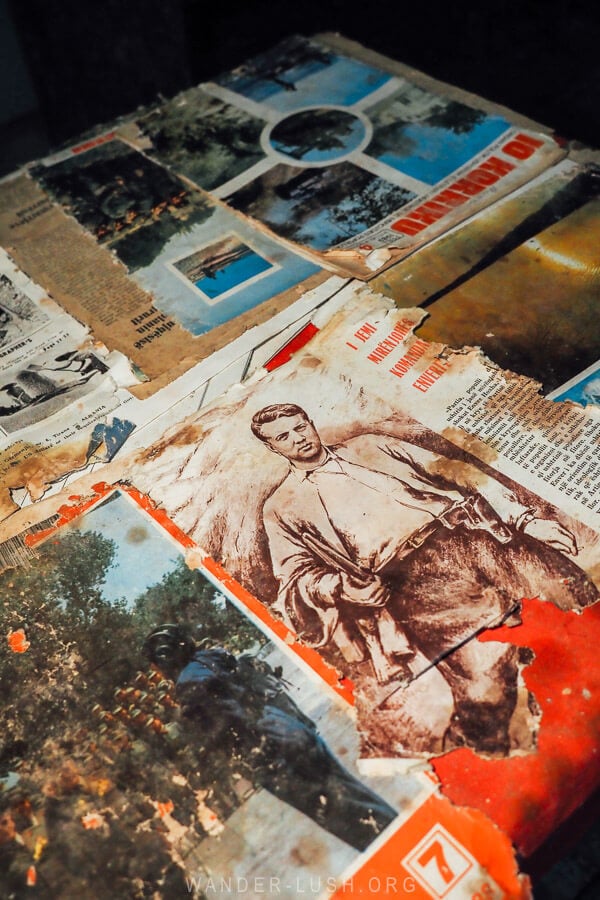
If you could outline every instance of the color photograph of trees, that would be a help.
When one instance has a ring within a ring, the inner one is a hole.
[[[31,171],[43,188],[102,243],[110,246],[131,272],[150,264],[173,235],[208,219],[214,210],[206,199],[164,168],[121,141],[112,140],[86,152],[49,166],[40,165]]]
[[[412,192],[376,176],[347,161],[321,168],[301,168],[279,165],[226,198],[233,207],[269,226],[276,234],[305,245],[315,250],[325,250],[359,234],[404,205],[415,196]]]
[[[197,87],[186,94],[158,107],[137,122],[141,130],[153,142],[152,155],[175,171],[186,176],[203,189],[210,190],[234,178],[262,159],[265,155],[260,146],[260,136],[266,122],[207,93]]]
[[[97,898],[161,896],[189,896],[182,867],[175,862],[169,848],[169,832],[176,829],[196,843],[209,833],[203,811],[223,821],[241,804],[240,775],[232,771],[231,763],[201,741],[190,747],[178,729],[172,683],[150,667],[141,650],[148,631],[166,620],[184,623],[199,644],[255,653],[268,641],[201,573],[189,569],[174,543],[125,497],[118,492],[79,521],[59,529],[36,548],[27,565],[6,568],[0,574],[0,626],[4,642],[0,665],[3,701],[0,747],[0,881],[10,897],[88,896],[89,885],[94,883]]]
[[[414,85],[406,83],[398,91],[365,111],[373,125],[373,137],[365,152],[392,167],[428,184],[433,184],[450,174],[490,144],[510,126],[501,116],[491,116],[478,109],[429,93]]]

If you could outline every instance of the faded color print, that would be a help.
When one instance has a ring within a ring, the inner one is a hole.
[[[84,153],[51,165],[40,165],[31,171],[43,187],[70,213],[102,243],[111,248],[131,272],[150,264],[172,236],[208,219],[213,211],[208,201],[164,168],[119,140],[112,140]]]
[[[239,876],[276,866],[284,884],[305,874],[304,858],[294,847],[319,845],[318,876],[339,875],[423,788],[414,778],[359,779],[352,761],[358,750],[353,716],[304,675],[288,654],[281,651],[202,574],[187,567],[179,545],[127,495],[117,491],[28,549],[20,538],[0,547],[1,559],[13,561],[0,574],[0,621],[10,649],[0,657],[3,690],[0,813],[3,837],[0,876],[3,886],[20,897],[28,869],[34,864],[38,880],[52,896],[74,896],[99,881],[103,898],[137,890],[140,874],[153,891],[178,897],[186,892],[186,880],[200,872],[217,880],[230,874],[233,863]],[[168,665],[163,647],[147,638],[174,628],[175,622],[192,650],[187,664],[177,671]]]
[[[491,146],[510,126],[504,119],[439,96],[363,62],[337,52],[316,41],[295,36],[210,83],[183,94],[138,120],[143,149],[175,171],[182,173],[238,210],[266,225],[279,237],[290,239],[320,253],[355,238],[400,209],[428,187],[442,181]]]
[[[209,301],[218,302],[231,293],[246,286],[273,269],[273,265],[235,237],[231,236],[209,246],[173,263],[173,267],[191,282]]]

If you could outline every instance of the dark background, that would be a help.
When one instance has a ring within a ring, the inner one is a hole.
[[[411,4],[393,0],[292,0],[282,5],[269,0],[231,0],[222,4],[191,0],[0,0],[0,139],[2,171],[68,141],[97,123],[105,122],[161,95],[166,97],[237,64],[293,32],[310,35],[323,30],[337,31],[385,54],[535,118],[563,136],[600,147],[598,100],[600,81],[598,2],[543,0],[451,0],[428,0]]]

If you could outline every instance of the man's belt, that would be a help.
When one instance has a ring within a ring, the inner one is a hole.
[[[453,504],[443,513],[421,527],[402,543],[395,557],[396,560],[402,560],[424,544],[428,538],[444,529],[451,530],[461,527],[471,530],[485,531],[494,537],[499,543],[508,543],[512,538],[512,532],[482,495],[474,494]],[[359,578],[369,578],[375,573],[358,565],[348,554],[326,544],[316,536],[303,532],[301,536],[303,541],[321,560],[325,565],[334,569],[341,569]]]
[[[512,533],[509,527],[503,522],[495,511],[483,496],[476,494],[457,502],[450,507],[443,513],[439,515],[413,533],[399,548],[398,558],[402,559],[423,545],[428,538],[437,533],[443,528],[453,530],[460,526],[470,530],[486,531],[500,543],[508,543],[512,537]]]

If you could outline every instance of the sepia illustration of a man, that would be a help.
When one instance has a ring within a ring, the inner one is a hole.
[[[518,650],[508,644],[468,640],[482,629],[502,622],[516,609],[519,598],[532,595],[527,573],[543,578],[546,596],[565,608],[584,606],[598,598],[598,591],[579,567],[565,556],[578,553],[573,535],[557,521],[537,516],[536,509],[523,505],[507,487],[472,464],[451,465],[450,460],[419,445],[388,434],[362,433],[334,446],[325,446],[307,413],[296,404],[275,404],[259,410],[252,418],[251,430],[269,449],[289,460],[289,474],[265,501],[263,516],[274,574],[280,584],[276,609],[301,639],[315,648],[337,647],[349,663],[369,660],[380,684],[405,678],[417,653],[437,664],[452,692],[455,710],[447,736],[447,746],[466,744],[482,750],[508,752],[508,730],[517,697]]]

